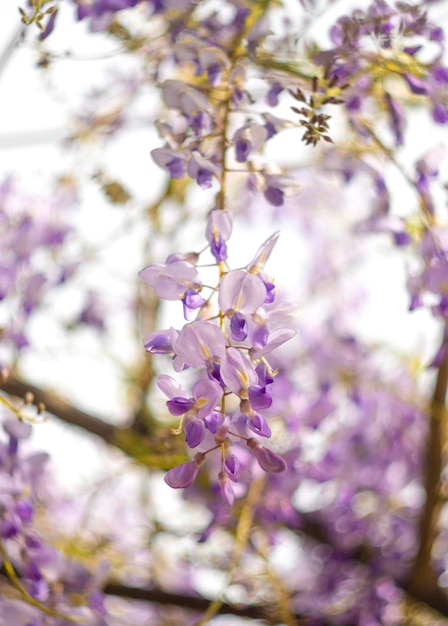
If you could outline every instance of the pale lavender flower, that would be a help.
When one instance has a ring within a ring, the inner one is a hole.
[[[280,234],[279,230],[270,236],[259,248],[256,253],[253,259],[248,263],[246,267],[249,272],[253,274],[258,274],[262,271],[272,252],[278,240]]]
[[[252,151],[258,151],[264,144],[268,136],[268,132],[265,127],[255,122],[249,122],[235,132],[232,140],[235,144],[236,154],[236,160],[241,163],[246,162],[249,156]]]
[[[224,275],[220,283],[218,302],[221,310],[230,317],[236,312],[247,314],[253,314],[264,302],[266,295],[266,291],[263,281],[257,276],[242,270],[233,270]]]
[[[180,371],[184,365],[197,368],[205,367],[212,368],[214,360],[219,360],[225,355],[226,339],[219,327],[212,323],[204,321],[198,321],[187,325],[181,330],[174,344],[175,360],[175,367],[176,371]]]
[[[209,129],[212,125],[212,110],[210,104],[205,96],[195,88],[181,81],[175,80],[165,80],[161,86],[164,100],[169,108],[178,109],[187,119],[198,133],[203,129]]]
[[[208,380],[201,380],[196,383],[193,388],[193,397],[195,401],[195,410],[198,418],[203,419],[209,415],[221,401],[223,394],[222,388],[216,381],[206,379]]]
[[[187,394],[185,390],[180,383],[171,376],[162,374],[162,375],[157,376],[156,383],[160,390],[170,399],[177,397],[181,397],[186,398]]]
[[[212,181],[214,176],[217,176],[219,170],[215,164],[210,160],[205,158],[195,150],[189,159],[187,167],[187,172],[190,178],[194,179],[201,188],[206,189],[212,187]]]
[[[186,172],[187,166],[187,155],[182,152],[178,152],[169,148],[158,148],[151,151],[151,155],[154,161],[162,168],[169,172],[171,178],[178,179],[183,178]]]
[[[146,283],[154,288],[156,293],[160,298],[168,300],[182,300],[189,290],[196,292],[200,291],[202,287],[199,274],[195,267],[189,263],[182,261],[175,261],[166,265],[152,265],[148,266],[139,272],[140,278]]]
[[[257,177],[251,179],[255,189],[262,191],[265,198],[270,204],[276,207],[282,206],[285,201],[285,197],[294,196],[301,190],[301,184],[296,180],[285,175],[270,174],[265,172]]]
[[[32,428],[30,424],[18,419],[14,418],[8,418],[4,420],[2,425],[5,432],[12,437],[18,440],[27,438],[30,436]]]
[[[228,57],[222,49],[210,46],[206,47],[199,47],[198,56],[198,73],[206,72],[208,80],[212,85],[216,85],[218,82],[222,72],[230,66],[230,62]]]
[[[154,354],[174,354],[172,344],[176,340],[178,333],[173,327],[169,330],[165,330],[155,331],[149,334],[144,340],[144,346],[147,352]]]
[[[251,385],[255,385],[258,381],[258,377],[252,363],[238,349],[230,347],[222,358],[220,372],[222,380],[231,391],[237,395],[247,399],[248,395],[248,389]]]

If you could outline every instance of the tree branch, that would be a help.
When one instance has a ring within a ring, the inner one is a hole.
[[[203,612],[207,610],[210,604],[209,600],[198,596],[170,593],[157,589],[148,589],[128,586],[115,583],[109,583],[102,591],[107,594],[139,600],[157,603],[157,604],[170,605],[190,609],[199,612]],[[258,606],[235,606],[223,602],[219,610],[219,614],[228,614],[255,619],[268,619],[269,615],[269,611],[268,607]]]
[[[443,465],[442,454],[443,450],[444,416],[448,383],[448,349],[439,368],[429,413],[429,431],[427,447],[425,478],[426,502],[421,516],[419,549],[406,587],[414,594],[421,593],[437,603],[442,600],[438,598],[441,591],[437,586],[437,579],[431,565],[431,557],[432,549],[437,532],[437,527],[441,506],[440,490],[441,486],[441,476]],[[445,328],[442,346],[448,342],[448,324]]]
[[[29,391],[34,395],[34,403],[43,403],[47,411],[62,421],[71,424],[99,437],[109,444],[117,445],[115,442],[115,434],[117,427],[87,413],[75,407],[69,403],[63,400],[57,395],[51,392],[43,390],[36,386],[11,375],[2,384],[2,388],[7,394],[21,398],[24,398]]]

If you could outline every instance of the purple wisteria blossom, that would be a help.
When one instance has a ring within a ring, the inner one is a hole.
[[[166,265],[151,265],[141,270],[139,274],[143,281],[154,288],[159,297],[168,300],[182,300],[189,291],[196,292],[202,290],[202,284],[198,272],[194,266],[184,261],[174,261]]]
[[[233,270],[224,275],[220,283],[219,298],[219,304],[220,308],[229,318],[235,313],[252,314],[264,303],[266,296],[266,290],[263,281],[256,275],[240,270]]]
[[[232,232],[232,220],[227,210],[214,209],[209,213],[206,236],[220,275],[216,288],[212,289],[211,302],[202,299],[197,302],[198,317],[179,330],[155,331],[144,340],[145,349],[153,354],[166,354],[174,357],[173,367],[178,373],[188,368],[198,370],[199,377],[192,385],[192,391],[188,392],[177,380],[166,374],[158,376],[157,385],[167,398],[167,407],[172,416],[181,418],[180,424],[171,431],[176,434],[183,433],[188,447],[202,449],[193,459],[171,469],[164,480],[173,488],[191,487],[207,455],[219,448],[221,452],[221,467],[217,474],[221,495],[225,503],[231,506],[237,496],[231,483],[238,482],[238,475],[243,468],[233,448],[242,449],[241,442],[245,442],[261,468],[272,473],[282,472],[287,467],[283,459],[260,444],[254,437],[270,438],[272,433],[268,418],[263,412],[270,409],[273,402],[272,390],[275,374],[265,360],[265,356],[293,337],[295,333],[292,329],[283,328],[270,331],[263,309],[265,304],[272,304],[274,297],[273,280],[265,274],[265,266],[276,244],[279,233],[272,235],[258,250],[246,268],[224,271],[224,260],[227,256],[225,244]],[[165,299],[181,299],[185,306],[185,294],[202,289],[197,256],[175,254],[168,257],[166,265],[150,265],[140,272],[140,277]],[[228,408],[228,402],[232,397],[238,400],[238,410]],[[243,465],[245,469],[252,460],[250,456]],[[212,315],[213,305],[218,312]]]
[[[176,355],[174,365],[176,371],[180,371],[185,365],[190,367],[199,368],[207,366],[211,372],[215,363],[221,360],[225,353],[226,345],[226,339],[219,327],[212,323],[202,321],[198,321],[184,327],[180,332],[173,346]]]

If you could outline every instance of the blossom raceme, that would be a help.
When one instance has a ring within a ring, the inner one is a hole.
[[[164,480],[174,488],[191,487],[206,456],[221,448],[221,468],[217,474],[223,500],[231,505],[235,496],[228,480],[237,481],[241,467],[237,451],[245,441],[259,465],[264,471],[277,473],[285,470],[286,464],[279,456],[258,443],[254,436],[269,438],[271,434],[268,417],[262,413],[271,407],[273,400],[271,389],[275,381],[275,374],[265,360],[265,356],[274,351],[294,336],[294,330],[286,328],[269,330],[269,322],[262,308],[273,300],[272,279],[266,275],[264,269],[278,239],[279,233],[275,233],[259,249],[245,269],[230,269],[225,271],[223,261],[227,262],[226,243],[232,233],[232,220],[228,211],[214,209],[209,213],[206,235],[219,274],[216,287],[203,287],[197,255],[169,255],[166,265],[149,265],[140,272],[140,276],[162,298],[181,300],[185,306],[186,295],[192,291],[198,295],[200,290],[213,289],[208,299],[199,297],[196,308],[190,310],[196,317],[179,330],[155,331],[144,340],[146,350],[154,354],[168,354],[174,356],[173,365],[175,372],[192,369],[197,377],[190,393],[172,376],[162,374],[157,379],[157,385],[167,398],[167,407],[172,416],[181,418],[179,426],[172,429],[175,434],[183,433],[189,448],[200,448],[199,456],[170,470]],[[239,409],[228,408],[232,397],[237,401]]]

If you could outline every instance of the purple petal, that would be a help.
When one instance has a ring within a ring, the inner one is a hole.
[[[276,106],[278,103],[278,95],[285,89],[278,83],[274,83],[268,93],[266,97],[267,103],[271,106]]]
[[[270,304],[274,301],[275,297],[275,287],[274,283],[272,283],[264,281],[264,283],[266,290],[266,295],[265,299],[264,304]]]
[[[222,360],[221,367],[221,375],[222,379],[228,388],[236,394],[239,395],[243,390],[247,390],[250,386],[257,383],[258,377],[252,364],[237,348],[229,348]]]
[[[255,360],[274,350],[295,336],[296,332],[292,329],[288,328],[284,328],[282,329],[278,329],[272,332],[269,336],[269,341],[264,347],[260,348],[252,348],[249,352],[251,358]]]
[[[247,323],[245,318],[242,314],[237,312],[233,315],[231,319],[230,326],[232,338],[236,341],[244,341],[248,334],[248,328]]]
[[[154,285],[156,293],[162,299],[173,300],[182,299],[186,292],[191,289],[199,292],[202,286],[199,275],[195,267],[188,263],[180,261],[169,264],[160,271]]]
[[[230,213],[226,210],[213,209],[210,213],[208,219],[206,230],[206,237],[209,242],[219,237],[226,242],[230,237],[232,232],[232,218]]]
[[[440,103],[436,103],[433,108],[432,113],[433,120],[438,123],[445,124],[448,122],[448,110],[446,106],[444,104]]]
[[[9,435],[14,438],[19,440],[28,438],[30,436],[32,428],[30,424],[18,419],[13,418],[9,418],[4,421],[3,426],[4,431]]]
[[[276,207],[282,206],[284,203],[284,193],[281,189],[271,187],[267,187],[263,194],[266,200],[272,205]]]
[[[247,426],[254,432],[260,436],[267,437],[271,437],[271,430],[269,426],[264,417],[258,414],[254,414],[249,417],[247,421]]]
[[[424,95],[428,93],[428,88],[426,84],[419,78],[411,74],[405,73],[403,76],[408,84],[412,92],[417,95]]]
[[[236,150],[236,159],[238,162],[243,163],[247,161],[247,158],[250,152],[250,144],[246,140],[241,138],[237,141],[235,146]]]
[[[195,461],[189,461],[173,468],[167,472],[164,478],[165,482],[171,487],[175,489],[184,488],[191,486],[196,478],[199,468]]]
[[[176,397],[171,400],[167,401],[167,406],[170,412],[174,416],[180,416],[184,414],[190,410],[194,407],[194,400],[192,399],[184,398],[180,397]]]
[[[202,307],[206,303],[205,299],[200,296],[196,291],[192,289],[188,289],[183,298],[183,302],[186,307],[190,309],[194,309]]]
[[[42,41],[48,37],[52,32],[54,30],[55,22],[57,15],[57,8],[50,16],[50,17],[44,30],[38,37],[40,41]]]
[[[213,240],[210,246],[210,249],[213,255],[218,262],[225,261],[227,258],[227,246],[225,242],[220,239],[216,240],[218,241]]]
[[[266,387],[262,387],[258,385],[250,386],[248,390],[249,395],[249,399],[251,406],[254,410],[262,410],[268,408],[272,405],[272,397],[266,392]]]
[[[198,321],[184,327],[178,336],[174,346],[174,350],[176,354],[183,362],[191,367],[203,367],[208,362],[212,361],[215,357],[220,358],[225,355],[226,341],[222,332],[216,325],[211,322],[203,321]]]
[[[157,385],[162,392],[170,399],[182,397],[183,398],[187,398],[187,393],[179,383],[175,379],[170,376],[166,375],[159,375],[156,380]]]
[[[223,391],[220,385],[216,382],[212,380],[201,380],[196,383],[193,388],[193,396],[195,400],[195,406],[197,417],[203,419],[209,415],[221,401],[223,395]]]
[[[206,430],[204,422],[201,420],[192,418],[194,419],[187,419],[184,427],[187,445],[191,448],[197,447],[204,439]]]
[[[280,234],[279,230],[272,235],[260,246],[251,262],[247,265],[247,269],[250,273],[257,274],[263,269],[271,254],[278,240]]]
[[[240,469],[240,463],[238,459],[232,454],[227,457],[226,458],[224,463],[225,469],[229,476],[233,481],[237,481],[237,476]]]
[[[19,517],[23,522],[27,522],[31,521],[33,517],[34,511],[33,507],[31,503],[28,499],[19,500],[15,506],[14,511]]]
[[[144,346],[147,352],[154,354],[173,354],[172,340],[176,335],[169,331],[155,331],[146,337],[144,341]]]
[[[247,445],[253,452],[260,466],[264,471],[272,473],[280,473],[286,470],[287,466],[283,458],[261,445],[259,442],[252,438],[247,441]]]
[[[205,425],[212,434],[216,434],[218,430],[218,428],[222,423],[223,422],[221,413],[216,412],[212,412],[212,413],[204,418]]]

